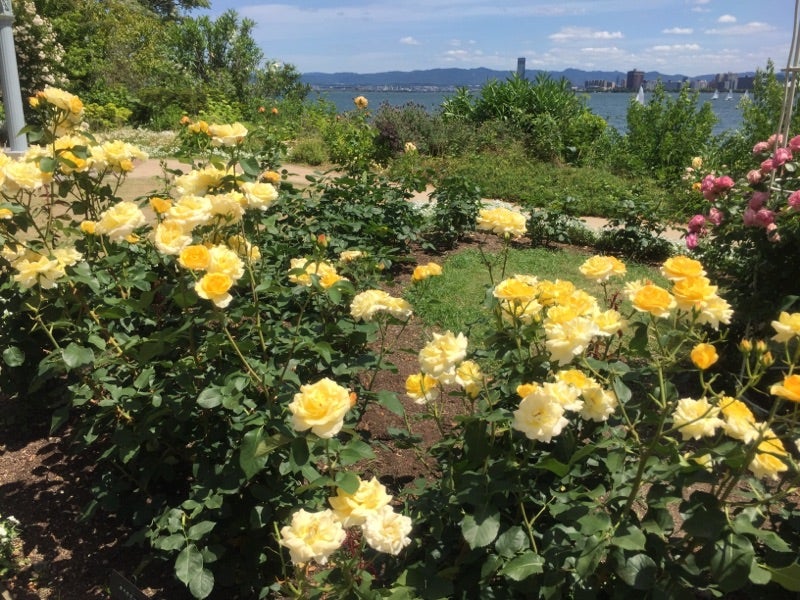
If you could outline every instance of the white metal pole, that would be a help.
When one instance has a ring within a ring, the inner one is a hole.
[[[10,153],[24,153],[27,149],[27,139],[25,135],[20,133],[25,124],[12,26],[14,18],[10,0],[0,0],[0,85],[2,89],[3,101],[5,112],[5,123]]]

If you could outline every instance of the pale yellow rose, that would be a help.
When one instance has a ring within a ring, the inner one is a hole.
[[[42,289],[51,289],[56,287],[58,280],[65,276],[65,267],[56,260],[45,256],[32,254],[17,260],[12,265],[17,272],[13,278],[23,288],[28,289],[38,284]]]
[[[110,207],[100,215],[100,219],[96,222],[95,233],[105,235],[112,241],[122,241],[137,228],[146,224],[146,219],[144,214],[141,210],[134,202],[128,201],[122,201]]]
[[[482,388],[484,376],[478,363],[472,360],[465,360],[456,367],[456,383],[461,386],[470,398],[474,398],[478,396]]]
[[[779,319],[771,322],[771,325],[777,334],[771,338],[775,341],[781,343],[787,342],[794,337],[800,335],[800,313],[789,313],[784,311],[779,314]]]
[[[182,249],[192,243],[192,239],[184,228],[182,223],[166,220],[158,224],[153,234],[153,241],[158,251],[166,255],[178,255]]]
[[[513,412],[512,428],[521,432],[530,439],[547,443],[560,434],[563,429],[569,422],[564,416],[564,407],[546,393],[539,387],[522,399],[517,410]]]
[[[227,241],[228,245],[236,254],[242,258],[246,258],[251,263],[260,260],[261,256],[260,249],[256,246],[253,245],[240,234],[235,234],[237,235],[230,236]]]
[[[719,404],[721,413],[724,419],[724,423],[723,428],[726,434],[735,439],[741,440],[747,443],[751,442],[758,438],[759,434],[759,430],[756,419],[752,412],[745,403],[737,399],[731,397],[723,396],[720,400]]]
[[[589,279],[598,282],[602,282],[608,280],[611,276],[624,275],[626,272],[626,266],[614,256],[602,256],[596,255],[586,260],[579,268],[580,272]]]
[[[316,275],[319,279],[320,286],[326,288],[343,278],[338,275],[335,268],[329,263],[325,261],[315,261],[305,258],[296,258],[290,260],[289,278],[290,282],[308,287],[312,285],[312,275]],[[300,274],[292,272],[301,270],[304,272]]]
[[[233,191],[223,194],[212,194],[206,196],[210,203],[210,212],[212,216],[221,218],[221,221],[228,224],[240,222],[244,214],[244,204],[245,202],[244,195],[239,192]]]
[[[278,193],[275,187],[270,183],[246,182],[241,184],[241,188],[247,203],[247,207],[257,209],[264,211],[268,209],[278,197]]]
[[[578,369],[566,369],[556,372],[554,376],[557,381],[562,381],[580,390],[583,390],[587,388],[597,386],[598,382],[594,379],[588,376],[582,371]]]
[[[292,426],[300,432],[309,429],[320,438],[332,438],[342,429],[344,417],[354,403],[347,389],[339,385],[328,378],[324,378],[317,382],[301,386],[300,392],[296,393],[292,402],[287,406],[292,415]]]
[[[202,120],[197,121],[192,123],[188,126],[188,130],[193,133],[200,133],[208,135],[209,133],[209,125],[206,121]]]
[[[701,277],[707,274],[700,262],[683,255],[679,255],[668,259],[662,264],[661,269],[662,274],[668,279],[672,281],[677,281],[689,277]]]
[[[368,104],[368,101],[366,97],[360,95],[355,98],[354,97],[354,102],[355,106],[359,109],[363,109],[367,108]]]
[[[235,281],[239,279],[244,275],[245,269],[244,263],[237,253],[233,250],[223,245],[215,245],[209,249],[209,264],[207,268],[209,272],[224,273]]]
[[[580,411],[583,406],[583,402],[580,396],[582,390],[564,380],[558,380],[554,382],[546,382],[541,385],[541,393],[548,395],[554,401],[563,406],[565,410],[575,412]]]
[[[521,303],[526,303],[532,301],[536,298],[537,290],[535,286],[527,282],[521,280],[515,277],[511,277],[502,281],[495,286],[492,293],[494,297],[501,300],[514,301]]]
[[[56,107],[74,114],[78,114],[82,115],[84,109],[82,101],[75,95],[55,87],[46,86],[44,90],[38,95],[39,98]]]
[[[92,154],[94,161],[94,167],[99,170],[109,169],[116,173],[127,173],[133,170],[133,162],[135,159],[146,160],[148,157],[147,153],[143,151],[135,145],[119,140],[102,143],[99,148],[92,148]]]
[[[195,227],[208,224],[212,219],[212,208],[211,201],[205,196],[185,195],[178,199],[178,201],[169,208],[166,215],[169,220],[180,223],[184,229],[188,231]]]
[[[52,179],[52,174],[41,171],[37,163],[31,161],[15,160],[6,163],[2,168],[3,172],[3,191],[9,195],[14,195],[20,191],[32,192],[42,187]]]
[[[53,257],[62,267],[73,266],[83,259],[83,255],[72,246],[67,246],[53,249]]]
[[[713,329],[718,330],[720,323],[729,324],[733,315],[733,311],[729,303],[721,297],[714,295],[703,302],[699,314],[696,318],[697,324],[709,324]]]
[[[783,443],[774,434],[765,438],[759,443],[756,454],[748,467],[754,474],[758,478],[769,478],[775,480],[779,480],[779,473],[787,471],[788,467],[784,459],[788,459],[788,454],[785,449]]]
[[[224,178],[233,175],[233,171],[226,171],[209,166],[197,170],[193,170],[186,174],[177,177],[174,182],[174,185],[179,194],[189,196],[202,196],[212,189],[220,186]]]
[[[390,506],[385,506],[370,514],[362,527],[362,532],[365,540],[370,547],[377,551],[392,555],[398,555],[411,541],[409,535],[412,529],[412,522],[409,517],[394,512]]]
[[[211,272],[203,275],[195,284],[194,288],[199,297],[212,301],[218,308],[224,308],[228,306],[232,300],[232,296],[228,293],[233,284],[233,280],[229,275],[219,272]]]
[[[238,145],[246,138],[248,131],[244,125],[238,122],[230,124],[213,124],[208,126],[208,133],[212,138],[212,144],[216,146],[225,146],[230,147]]]
[[[615,394],[598,386],[590,386],[581,390],[581,394],[584,401],[580,414],[583,419],[598,422],[606,421],[619,405]]]
[[[342,488],[337,488],[337,494],[328,500],[336,517],[344,527],[357,526],[361,525],[365,522],[369,515],[389,504],[393,497],[388,494],[384,485],[379,482],[378,478],[374,477],[367,481],[359,480],[358,489],[352,494],[345,492]]]
[[[526,217],[520,213],[504,207],[497,207],[495,208],[482,208],[479,212],[476,223],[478,230],[488,231],[500,236],[511,237],[519,237],[525,234],[526,230]]]
[[[283,527],[280,532],[280,545],[288,548],[292,563],[296,565],[304,565],[313,560],[322,565],[326,564],[330,555],[340,547],[346,538],[346,532],[331,510],[311,513],[301,509],[292,515],[291,524]]]
[[[572,294],[576,289],[574,284],[569,281],[556,279],[555,281],[546,280],[542,280],[535,283],[537,289],[538,301],[545,307],[561,302],[562,299]]]
[[[207,270],[211,262],[211,258],[209,250],[205,245],[196,244],[184,247],[180,252],[178,261],[181,266],[187,269],[194,270]]]
[[[366,256],[364,252],[360,250],[346,250],[341,252],[339,256],[339,260],[344,263],[352,262],[365,257]]]
[[[701,156],[696,156],[692,158],[691,165],[693,169],[698,170],[703,167],[702,166],[703,164],[703,160]]]
[[[610,309],[602,312],[598,312],[592,316],[593,321],[600,331],[601,334],[608,336],[616,334],[625,328],[625,323],[620,313],[614,309]]]
[[[442,383],[454,383],[457,365],[466,358],[468,339],[461,332],[457,336],[448,330],[443,334],[433,333],[433,340],[424,346],[420,351],[418,357],[422,373],[428,374]]]
[[[712,437],[718,428],[724,426],[724,421],[717,416],[720,412],[719,407],[712,405],[705,397],[698,400],[690,398],[679,399],[672,416],[674,425],[680,432],[684,440],[693,439],[698,440],[704,437]]]
[[[599,334],[599,329],[592,319],[587,317],[578,317],[562,323],[545,323],[545,345],[550,354],[550,359],[556,364],[566,364],[585,351],[594,336]]]

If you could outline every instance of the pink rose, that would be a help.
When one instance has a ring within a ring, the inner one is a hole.
[[[757,211],[763,207],[766,202],[769,198],[769,192],[758,191],[753,193],[753,194],[748,202],[748,205],[752,210]]]
[[[715,179],[714,182],[714,190],[719,193],[724,192],[730,190],[734,186],[734,182],[731,177],[726,175]]]
[[[797,152],[800,148],[800,135],[794,137],[789,140],[788,146],[793,152]]]
[[[792,153],[790,149],[785,147],[776,149],[773,158],[773,164],[776,169],[792,159]]]
[[[796,211],[800,210],[800,191],[795,191],[788,197],[787,202],[791,210]]]
[[[708,191],[712,191],[714,188],[715,177],[711,174],[704,177],[701,183],[701,187],[700,188],[704,195]]]
[[[690,220],[688,224],[688,228],[689,232],[696,233],[701,231],[705,223],[705,218],[702,214],[698,214],[693,216]]]
[[[697,233],[688,233],[685,239],[686,247],[691,250],[695,249],[697,247],[699,240]]]
[[[761,171],[753,169],[747,173],[747,179],[750,184],[754,185],[758,184],[761,180],[763,175],[762,175]]]
[[[743,213],[743,222],[745,226],[757,226],[756,211],[750,208],[746,208]]]
[[[716,207],[712,207],[709,212],[708,221],[717,226],[721,224],[724,219],[724,215],[721,210],[717,209]]]
[[[778,134],[773,134],[768,138],[767,143],[769,148],[775,147],[781,144],[783,140],[783,136]]]
[[[769,145],[766,141],[762,141],[755,144],[752,150],[754,155],[765,153],[769,150]]]
[[[774,164],[772,159],[766,159],[761,163],[760,168],[762,174],[767,174],[774,170]]]
[[[756,212],[755,218],[758,226],[766,228],[768,225],[774,223],[775,213],[771,210],[762,208]]]

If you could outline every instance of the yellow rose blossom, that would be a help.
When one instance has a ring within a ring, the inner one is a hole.
[[[565,297],[573,293],[576,289],[573,283],[569,281],[556,279],[555,281],[543,280],[534,284],[537,289],[538,301],[544,306],[550,306],[558,303]]]
[[[122,201],[105,210],[101,215],[95,226],[95,233],[105,235],[112,241],[119,241],[123,240],[137,228],[145,225],[146,221],[145,215],[134,202],[128,201]]]
[[[305,258],[296,258],[290,260],[290,269],[289,280],[294,283],[308,287],[312,285],[312,275],[316,275],[321,286],[326,289],[344,278],[339,275],[331,264],[325,261],[316,262]],[[298,275],[291,272],[303,269],[304,273]]]
[[[278,193],[275,187],[270,183],[245,182],[241,186],[241,188],[247,203],[247,207],[257,209],[264,211],[277,199]]]
[[[208,248],[204,245],[196,244],[187,246],[180,251],[178,262],[184,268],[192,270],[207,270],[211,262],[211,256]]]
[[[414,268],[411,279],[415,282],[423,280],[433,276],[438,276],[442,274],[442,267],[436,263],[430,262],[424,265],[419,265]]]
[[[581,391],[579,388],[563,380],[558,380],[554,382],[545,382],[541,387],[542,393],[547,394],[554,401],[563,406],[565,410],[572,411],[580,411],[583,406],[583,402],[580,397]]]
[[[412,528],[412,522],[409,517],[394,512],[391,507],[387,505],[369,515],[362,527],[362,534],[367,544],[375,550],[392,555],[398,555],[404,547],[411,543],[410,535]]]
[[[709,324],[713,329],[717,330],[720,323],[729,324],[733,315],[733,311],[729,303],[721,297],[714,295],[703,302],[699,314],[696,319],[697,324]]]
[[[566,364],[585,351],[594,336],[599,334],[599,330],[590,317],[577,317],[562,323],[545,322],[545,345],[550,354],[550,359],[557,364]]]
[[[363,109],[367,108],[368,104],[368,101],[366,97],[362,96],[356,96],[358,97],[354,98],[354,102],[355,106],[359,109]]]
[[[96,221],[86,220],[80,223],[79,227],[81,231],[87,234],[92,235],[96,234]]]
[[[230,303],[233,297],[228,293],[233,284],[233,280],[229,275],[219,272],[211,272],[206,274],[196,282],[194,288],[197,294],[202,298],[212,301],[218,308],[226,308]]]
[[[654,284],[646,284],[636,291],[630,299],[635,309],[641,312],[647,312],[658,318],[665,318],[669,316],[670,312],[676,305],[676,301],[668,291]]]
[[[26,289],[38,284],[43,289],[51,289],[56,287],[58,280],[65,276],[65,272],[64,265],[59,263],[59,261],[45,256],[32,253],[23,258],[16,260],[12,265],[17,272],[13,278],[21,287]]]
[[[211,222],[212,218],[212,207],[211,202],[207,197],[192,195],[184,195],[168,209],[166,215],[169,220],[180,223],[185,230],[189,231],[195,227],[205,225]]]
[[[533,393],[537,390],[541,388],[540,384],[534,383],[524,383],[517,386],[516,391],[517,395],[521,398],[523,398]]]
[[[209,124],[203,120],[199,120],[193,123],[188,126],[188,130],[193,133],[200,133],[208,135],[209,133]]]
[[[559,435],[568,422],[564,415],[564,407],[544,392],[542,388],[538,387],[531,393],[525,396],[521,401],[518,408],[513,413],[512,428],[522,432],[528,439],[549,443],[555,437]]]
[[[582,371],[578,369],[568,369],[564,370],[561,370],[555,373],[555,379],[558,381],[562,381],[580,390],[586,389],[586,388],[598,385],[597,381],[587,375]]]
[[[748,443],[758,438],[759,434],[759,430],[756,425],[756,419],[752,412],[745,403],[737,399],[723,395],[719,402],[720,410],[724,420],[723,428],[726,434],[735,439],[738,439]]]
[[[598,282],[602,282],[607,280],[613,276],[626,274],[626,266],[614,256],[593,256],[583,263],[579,268],[580,272],[589,279]]]
[[[788,467],[784,459],[788,458],[788,454],[782,442],[770,432],[758,445],[756,454],[748,467],[754,474],[758,478],[769,478],[775,480],[779,480],[779,473],[787,471]]]
[[[229,276],[232,280],[236,281],[243,276],[245,271],[243,262],[239,256],[235,251],[224,245],[214,245],[209,250],[209,262],[208,271],[223,273]]]
[[[246,201],[240,192],[232,191],[224,194],[210,194],[206,196],[210,203],[210,213],[213,217],[217,217],[222,222],[227,224],[236,223],[240,221],[244,214],[244,205]]]
[[[244,258],[251,262],[255,262],[261,259],[261,255],[259,247],[253,245],[240,234],[235,234],[237,235],[230,236],[227,241],[228,245],[239,257]]]
[[[625,323],[620,313],[614,309],[610,309],[602,312],[598,312],[592,316],[593,323],[597,326],[600,331],[600,333],[608,336],[616,334],[625,328]]]
[[[465,360],[456,367],[456,383],[461,386],[470,398],[474,398],[478,396],[482,388],[484,377],[479,365],[474,360]]]
[[[282,179],[281,174],[275,171],[271,170],[267,170],[262,174],[262,178],[268,183],[275,185],[279,183]]]
[[[701,310],[710,299],[716,296],[717,286],[711,285],[708,278],[700,276],[701,277],[688,277],[675,281],[672,289],[672,293],[678,307],[683,310],[689,311],[694,309]]]
[[[712,405],[705,397],[698,400],[684,398],[679,400],[672,416],[674,425],[680,432],[684,440],[693,439],[698,440],[704,437],[713,436],[718,428],[723,426],[724,422],[718,416],[720,411],[719,407]]]
[[[693,169],[698,170],[702,168],[703,162],[703,160],[701,156],[696,156],[692,158],[691,165]]]
[[[597,301],[592,295],[585,291],[580,289],[576,289],[571,293],[565,296],[560,299],[560,305],[573,309],[578,316],[582,316],[593,315],[597,313],[599,309]]]
[[[165,220],[157,225],[153,235],[153,241],[158,251],[166,255],[178,255],[183,248],[191,244],[192,239],[180,222]]]
[[[10,219],[13,217],[13,213],[10,209],[6,208],[0,208],[0,219],[7,220],[5,219]]]
[[[153,197],[149,199],[149,203],[152,209],[158,214],[162,214],[167,212],[172,205],[172,200],[158,197]]]
[[[309,429],[320,438],[330,438],[336,435],[343,426],[343,421],[346,414],[354,404],[348,390],[328,378],[324,378],[313,384],[302,385],[299,392],[295,394],[292,402],[287,406],[292,415],[292,426],[300,432]]]
[[[248,131],[246,127],[238,122],[230,124],[213,124],[208,126],[208,133],[212,138],[212,144],[216,146],[223,146],[230,147],[238,145],[246,138]]]
[[[700,262],[683,255],[668,258],[661,266],[661,273],[668,279],[672,281],[677,281],[689,277],[701,277],[707,275]]]
[[[618,406],[618,402],[615,394],[598,386],[590,386],[580,391],[584,402],[580,414],[583,419],[598,422],[607,421],[610,416]]]
[[[691,351],[690,356],[692,361],[695,366],[702,370],[706,370],[718,361],[718,356],[715,346],[705,343],[698,343]]]
[[[292,515],[291,524],[280,529],[280,545],[288,548],[292,564],[299,566],[304,565],[313,560],[321,565],[326,564],[330,555],[338,549],[346,539],[346,533],[341,523],[330,509],[314,513],[300,509]]]
[[[770,394],[795,402],[800,402],[800,375],[794,374],[785,377],[782,383],[772,385],[770,388]]]
[[[218,169],[212,166],[208,166],[179,176],[174,180],[174,185],[179,194],[193,196],[202,196],[212,189],[220,186],[225,178],[234,175],[233,171]]]
[[[339,258],[341,262],[346,263],[352,262],[365,256],[364,252],[360,250],[345,250],[340,253]]]
[[[434,400],[439,396],[438,381],[429,375],[422,373],[417,373],[408,376],[405,382],[405,388],[407,396],[413,400],[417,404],[421,405]]]
[[[495,286],[492,293],[494,297],[503,300],[508,300],[522,302],[529,302],[535,299],[537,290],[534,285],[513,277],[502,281]]]
[[[13,160],[3,165],[3,189],[8,195],[13,196],[21,190],[30,192],[39,189],[52,179],[52,174],[43,172],[35,162],[22,160]]]
[[[433,333],[433,339],[420,350],[418,357],[422,372],[430,375],[442,383],[453,383],[456,375],[455,371],[458,364],[465,359],[468,342],[467,338],[461,332],[457,336],[448,330],[443,334]]]
[[[575,307],[566,305],[557,305],[549,308],[546,314],[545,325],[554,325],[567,323],[580,316],[581,316],[579,312]]]
[[[790,313],[783,311],[779,314],[779,319],[771,322],[771,325],[776,332],[772,339],[777,342],[782,343],[786,342],[796,336],[800,335],[800,313]]]
[[[378,478],[374,477],[368,481],[360,480],[358,488],[353,494],[349,493],[338,487],[336,496],[330,497],[328,501],[337,519],[346,527],[362,525],[372,513],[379,510],[391,502],[392,496],[388,494],[384,485],[379,482]]]
[[[499,236],[510,237],[519,237],[525,234],[526,230],[526,220],[525,216],[518,212],[504,207],[497,207],[495,208],[482,208],[479,212],[476,223],[478,230],[491,232]]]

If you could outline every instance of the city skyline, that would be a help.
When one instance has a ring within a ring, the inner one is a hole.
[[[625,0],[519,0],[500,2],[489,0],[401,0],[389,5],[373,0],[300,0],[291,4],[263,1],[211,0],[212,9],[192,12],[216,17],[229,8],[257,23],[252,35],[268,59],[294,64],[300,72],[343,72],[367,73],[453,67],[515,70],[517,57],[525,57],[528,69],[561,70],[572,67],[588,70],[641,70],[679,73],[691,77],[714,72],[748,72],[764,66],[771,59],[779,71],[786,64],[792,32],[795,4],[784,0],[763,0],[758,3],[723,0],[651,0],[635,3]]]

